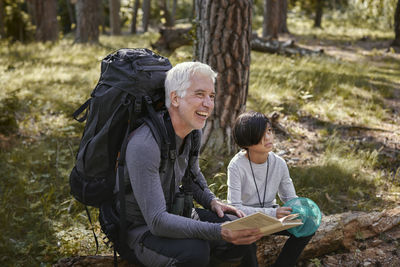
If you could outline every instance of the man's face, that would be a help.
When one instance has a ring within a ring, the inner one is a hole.
[[[205,125],[206,120],[210,116],[212,112],[214,107],[215,91],[214,84],[212,79],[202,74],[196,74],[191,77],[191,86],[187,90],[185,96],[181,98],[177,97],[178,108],[178,112],[180,116],[182,125],[186,130],[190,131],[196,129],[202,129]]]

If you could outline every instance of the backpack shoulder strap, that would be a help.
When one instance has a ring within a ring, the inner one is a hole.
[[[192,182],[193,182],[199,186],[201,190],[204,190],[204,186],[197,180],[197,176],[193,173],[193,169],[192,169],[196,162],[198,158],[200,152],[201,138],[201,134],[200,130],[195,130],[191,132],[191,148],[189,154],[189,158],[188,165],[183,178],[182,183],[185,192],[192,192]]]

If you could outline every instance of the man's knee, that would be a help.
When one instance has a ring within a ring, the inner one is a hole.
[[[196,239],[190,239],[185,245],[185,249],[183,249],[181,254],[177,257],[178,262],[177,266],[207,266],[209,262],[210,256],[210,247],[208,242],[204,240]]]

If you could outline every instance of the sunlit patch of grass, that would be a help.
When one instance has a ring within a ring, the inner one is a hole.
[[[302,167],[302,166],[291,168],[291,174],[297,190],[298,195],[307,196],[317,202],[323,212],[327,214],[343,212],[349,210],[369,210],[379,209],[384,205],[393,205],[396,203],[384,203],[383,200],[376,196],[379,191],[380,184],[384,179],[384,173],[376,169],[379,153],[377,150],[366,150],[356,149],[354,143],[348,142],[343,143],[343,141],[335,137],[330,137],[326,142],[326,148],[325,152],[317,161],[313,166]]]
[[[270,55],[253,52],[250,76],[249,108],[269,113],[276,108],[287,115],[296,116],[301,116],[302,114],[317,115],[328,121],[336,123],[341,122],[348,124],[360,124],[372,126],[389,117],[383,103],[383,98],[388,95],[388,91],[396,89],[387,88],[381,91],[375,81],[381,79],[373,73],[376,69],[350,62],[345,62],[328,57],[288,57],[277,55]],[[390,80],[385,80],[394,87],[397,86]]]
[[[291,32],[297,36],[318,36],[318,39],[334,41],[341,43],[354,41],[366,36],[374,40],[383,39],[394,39],[394,32],[388,28],[383,30],[378,28],[372,29],[371,25],[365,24],[352,23],[350,18],[348,18],[346,13],[341,13],[340,11],[325,13],[322,22],[322,28],[313,28],[314,23],[313,18],[304,14],[299,17],[300,11],[296,10],[293,12],[288,12],[288,27]]]

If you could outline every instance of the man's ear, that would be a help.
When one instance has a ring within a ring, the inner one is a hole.
[[[179,98],[176,91],[172,91],[170,94],[171,105],[175,107],[178,107],[179,105]]]

